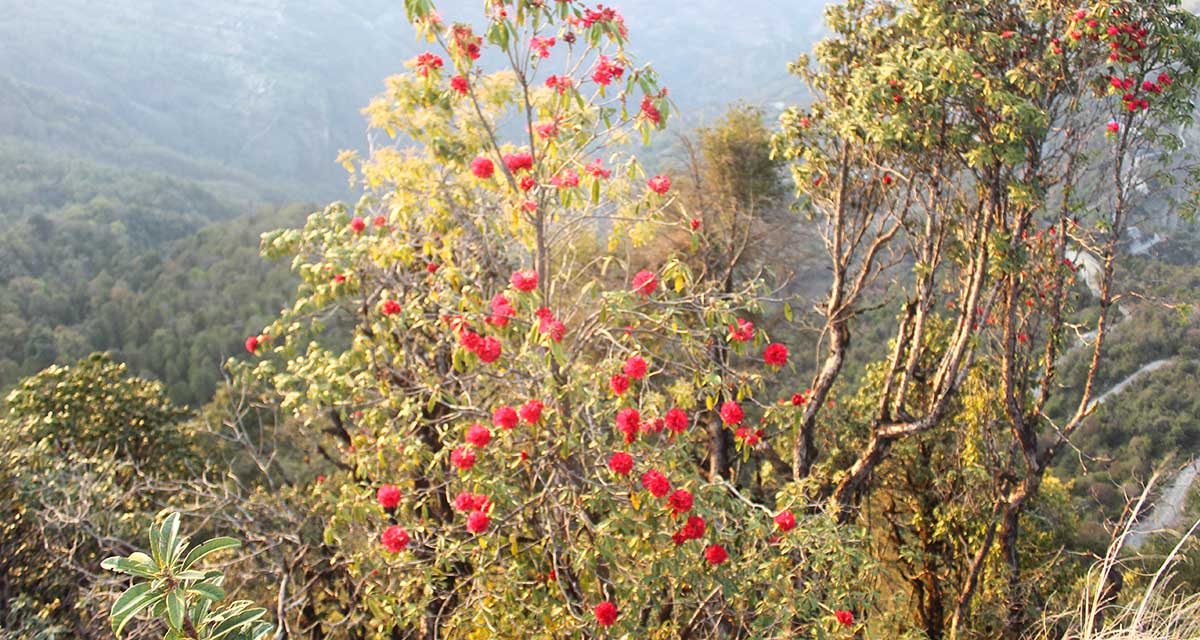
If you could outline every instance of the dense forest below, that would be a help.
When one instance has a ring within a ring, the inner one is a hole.
[[[36,150],[28,146],[0,146],[0,283],[0,388],[9,388],[21,378],[52,364],[75,361],[94,351],[110,351],[140,374],[164,381],[176,402],[202,405],[213,393],[225,359],[240,349],[241,335],[280,308],[294,282],[286,265],[266,263],[258,253],[258,235],[269,229],[299,223],[312,207],[306,205],[264,206],[251,213],[197,183],[168,175],[128,170]]]

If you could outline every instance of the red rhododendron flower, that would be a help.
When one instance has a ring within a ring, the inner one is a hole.
[[[632,470],[634,463],[632,456],[624,452],[616,452],[609,458],[608,465],[609,469],[616,474],[624,476],[629,474]]]
[[[580,22],[583,28],[589,28],[598,22],[610,22],[616,27],[623,36],[627,33],[623,23],[623,17],[613,8],[604,7],[603,5],[598,5],[595,9],[586,8],[584,16]]]
[[[701,220],[697,219],[692,219],[689,224],[692,230],[694,231],[699,229],[701,225]]]
[[[618,412],[616,418],[616,422],[617,428],[625,434],[625,443],[631,443],[636,439],[636,435],[640,428],[640,413],[635,409],[629,407]]]
[[[597,158],[591,163],[584,167],[585,172],[594,177],[600,179],[607,179],[611,177],[612,171],[603,168],[601,160]]]
[[[492,416],[494,425],[499,428],[506,429],[513,429],[518,423],[519,418],[516,410],[508,406],[501,406],[494,411]]]
[[[385,216],[379,215],[374,218],[373,223],[375,227],[380,228],[386,226],[387,220]]]
[[[553,342],[561,342],[566,332],[566,326],[554,317],[553,312],[548,308],[544,307],[539,309],[534,313],[539,319],[539,331],[544,334],[548,334]]]
[[[459,336],[459,343],[470,352],[478,352],[484,338],[475,333],[470,331],[463,331]]]
[[[662,418],[657,418],[648,423],[644,423],[642,426],[642,430],[646,432],[660,433],[665,427],[665,420]]]
[[[786,364],[788,355],[788,351],[786,346],[780,343],[774,343],[767,346],[764,352],[763,357],[766,364],[772,366],[782,366]]]
[[[458,447],[451,452],[451,461],[454,466],[463,471],[468,470],[474,465],[476,458],[474,450],[466,447]]]
[[[685,539],[699,539],[704,536],[706,529],[706,522],[701,516],[691,515],[687,519],[680,532]]]
[[[379,505],[385,509],[390,510],[395,509],[401,499],[401,490],[395,485],[386,484],[379,487],[376,495]]]
[[[845,626],[850,626],[854,624],[854,618],[852,612],[845,610],[838,610],[834,612],[836,620],[841,624]]]
[[[578,174],[573,168],[568,168],[559,174],[551,178],[550,183],[557,188],[571,188],[579,186],[580,179]]]
[[[643,358],[635,355],[627,359],[623,367],[623,373],[633,379],[640,379],[644,377],[647,371],[647,364]]]
[[[753,323],[747,320],[739,318],[737,321],[737,328],[730,324],[730,331],[729,335],[730,339],[742,342],[752,340],[754,327]]]
[[[386,528],[380,537],[380,541],[390,552],[397,553],[404,550],[407,546],[410,540],[409,535],[404,528],[393,525]]]
[[[657,289],[657,278],[651,271],[643,270],[634,275],[632,282],[633,290],[645,296],[651,295]]]
[[[677,434],[681,433],[687,428],[689,421],[687,413],[681,409],[677,408],[673,408],[666,413],[665,420],[666,427],[673,433]]]
[[[436,272],[439,268],[439,265],[435,263],[428,263],[426,266],[426,271],[431,274]]]
[[[557,342],[561,342],[566,332],[565,324],[560,321],[552,317],[540,323],[539,328],[542,333],[549,335],[552,341]]]
[[[889,174],[884,174],[882,178],[882,182],[883,181],[885,185],[890,185],[893,181],[893,177]]]
[[[528,270],[524,271],[515,271],[511,277],[511,283],[513,287],[522,292],[533,292],[538,286],[538,275],[536,271]]]
[[[483,511],[477,510],[470,513],[467,518],[467,528],[471,533],[478,534],[486,531],[490,523],[490,517]]]
[[[596,605],[594,609],[594,614],[598,624],[606,627],[614,624],[618,616],[618,609],[611,601],[603,601]]]
[[[774,517],[774,521],[781,532],[788,532],[795,528],[796,524],[796,519],[793,513],[789,510],[784,510]]]
[[[791,398],[791,404],[794,406],[799,406],[803,405],[806,401],[805,395],[800,393],[795,393]]]
[[[643,97],[640,107],[642,115],[650,122],[655,125],[661,124],[662,120],[661,113],[654,103],[652,97],[647,95]]]
[[[483,448],[491,441],[491,433],[489,429],[479,424],[474,424],[469,427],[465,438],[467,442],[478,448]]]
[[[665,497],[670,491],[670,482],[665,475],[658,471],[652,469],[643,474],[641,481],[643,487],[653,495],[660,498]]]
[[[259,341],[258,336],[250,336],[246,338],[244,345],[247,351],[251,353],[255,353],[259,346]]]
[[[477,502],[477,495],[469,492],[461,492],[456,497],[454,503],[454,507],[457,511],[464,512],[474,511],[480,509],[476,506]],[[486,499],[484,496],[478,496],[479,497]]]
[[[1107,124],[1107,129],[1109,132],[1116,133],[1120,131],[1121,126],[1117,121],[1112,121]]]
[[[660,195],[666,194],[671,189],[671,182],[669,177],[661,175],[659,175],[652,178],[647,182],[650,190]]]
[[[453,91],[465,96],[468,93],[469,87],[467,79],[463,75],[458,75],[451,78],[450,85]]]
[[[623,76],[624,70],[619,61],[610,60],[607,56],[600,55],[595,66],[591,77],[598,85],[607,86],[615,79],[619,79]]]
[[[685,513],[691,510],[694,500],[693,495],[688,491],[684,489],[679,489],[669,495],[668,501],[669,505],[675,515]]]
[[[720,414],[723,424],[730,425],[740,424],[744,418],[744,412],[741,406],[736,401],[730,400],[723,403],[720,409]]]
[[[615,395],[619,396],[626,392],[631,382],[627,376],[620,374],[614,374],[610,379],[610,388]]]
[[[343,274],[336,274],[333,279],[335,283],[341,283],[345,281],[347,277]]]
[[[475,60],[480,57],[480,46],[482,42],[482,37],[474,34],[470,26],[466,25],[455,25],[452,30],[451,51],[453,54]]]
[[[350,225],[351,229],[356,233],[361,233],[366,227],[366,223],[364,219],[360,217],[356,217],[351,220]]]
[[[445,62],[438,56],[430,52],[425,52],[418,56],[415,63],[415,71],[418,76],[427,77],[431,71],[441,68]]]
[[[540,400],[532,399],[522,405],[519,410],[520,418],[527,423],[532,424],[537,424],[540,420],[544,405]]]
[[[539,36],[534,36],[531,40],[531,48],[535,57],[544,58],[548,58],[550,55],[549,49],[556,44],[556,38],[552,37],[547,38]]]
[[[503,160],[505,164],[511,172],[516,173],[522,170],[531,170],[533,166],[533,158],[531,153],[526,151],[512,154],[503,154]]]
[[[550,122],[548,123],[540,123],[535,126],[535,130],[542,139],[547,139],[556,137],[559,131],[558,122]]]
[[[573,88],[575,82],[569,77],[552,75],[546,79],[545,85],[549,88],[556,89],[561,94],[567,90]]]
[[[724,547],[718,544],[712,544],[706,548],[704,553],[706,561],[712,565],[717,565],[721,564],[727,560],[728,556],[727,552]]]
[[[490,317],[486,319],[486,323],[499,327],[506,326],[510,319],[515,317],[516,313],[508,299],[502,294],[497,294],[491,301],[490,305],[491,309],[491,313]]]
[[[753,446],[758,444],[761,440],[764,434],[762,430],[754,430],[747,427],[740,427],[735,430],[735,438],[748,446]]]
[[[472,172],[477,178],[486,179],[492,177],[494,170],[494,163],[489,158],[482,156],[478,156],[471,162],[470,167]]]
[[[525,176],[520,179],[518,184],[519,188],[523,191],[527,192],[533,189],[536,185],[536,179],[531,176]]]
[[[480,360],[485,363],[491,363],[498,359],[502,352],[502,346],[499,340],[491,335],[482,340],[476,353]]]
[[[383,315],[393,315],[401,311],[401,306],[396,300],[388,300],[384,301],[381,307],[381,311]]]

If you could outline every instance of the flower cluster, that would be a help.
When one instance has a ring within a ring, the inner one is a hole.
[[[550,48],[556,44],[556,38],[550,37],[534,36],[531,40],[530,46],[535,57],[542,58],[548,58],[550,55]]]
[[[450,51],[453,56],[460,59],[474,61],[480,57],[480,49],[482,42],[482,37],[474,34],[472,28],[467,25],[458,24],[451,28]]]
[[[557,319],[549,308],[543,307],[538,309],[535,313],[539,321],[539,333],[546,335],[554,342],[561,342],[565,335],[566,331],[566,327],[564,323]]]
[[[632,280],[632,287],[634,291],[644,296],[648,296],[654,293],[657,288],[657,278],[654,273],[646,270],[642,270],[637,273]]]
[[[475,354],[481,362],[491,363],[497,360],[502,352],[502,345],[498,338],[491,336],[482,336],[464,327],[459,333],[459,344],[469,352]]]
[[[444,66],[442,58],[430,52],[426,52],[419,55],[414,62],[415,70],[416,74],[422,77],[429,77],[431,72],[435,72]]]
[[[621,79],[624,73],[624,68],[619,61],[610,60],[607,56],[601,55],[598,59],[591,76],[593,81],[602,86],[607,86],[611,84],[613,80],[617,80]]]
[[[754,330],[754,326],[751,321],[740,318],[736,319],[736,328],[732,323],[729,327],[729,334],[728,339],[732,341],[744,342],[749,341],[753,338]]]

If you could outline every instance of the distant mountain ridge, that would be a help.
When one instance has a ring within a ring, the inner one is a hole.
[[[416,41],[398,0],[212,0],[198,4],[167,0],[57,0],[51,3],[0,0],[0,75],[8,74],[22,91],[0,99],[0,134],[63,146],[73,143],[101,160],[119,163],[158,147],[145,169],[173,171],[180,158],[160,152],[166,148],[199,163],[210,162],[281,185],[295,198],[343,196],[344,175],[334,162],[337,150],[363,146],[365,127],[360,110],[381,88],[384,77],[404,70],[403,63],[426,46]],[[797,99],[800,84],[786,75],[787,62],[809,48],[819,33],[824,0],[738,2],[735,20],[726,0],[628,0],[605,3],[622,9],[632,32],[632,51],[640,61],[654,63],[687,120],[743,97],[757,103]],[[20,94],[53,95],[62,112],[42,119],[19,103]],[[437,3],[449,21],[480,16],[481,0],[451,0]]]

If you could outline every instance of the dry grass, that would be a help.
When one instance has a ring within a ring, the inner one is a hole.
[[[1200,640],[1200,594],[1183,592],[1171,585],[1175,566],[1185,545],[1200,529],[1199,520],[1178,540],[1171,551],[1159,565],[1144,589],[1136,594],[1127,589],[1121,598],[1113,598],[1106,594],[1106,587],[1123,574],[1130,575],[1124,568],[1136,558],[1121,557],[1127,541],[1134,530],[1139,516],[1147,506],[1147,500],[1157,479],[1156,475],[1131,507],[1122,527],[1110,545],[1105,556],[1090,571],[1076,612],[1046,619],[1036,637],[1042,640]]]

